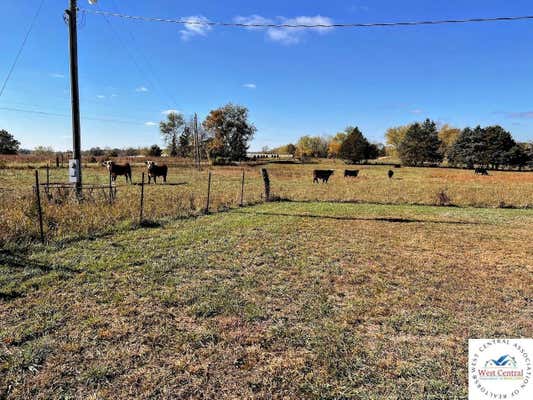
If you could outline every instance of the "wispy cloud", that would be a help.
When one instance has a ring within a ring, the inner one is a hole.
[[[107,97],[104,95],[97,95],[96,97],[99,99],[104,99]]]
[[[322,35],[330,32],[334,29],[331,27],[313,27],[309,28],[305,27],[283,28],[279,27],[259,27],[251,26],[246,29],[255,30],[265,30],[268,39],[287,45],[291,45],[300,43],[308,32],[317,33]],[[234,22],[248,25],[261,24],[275,24],[298,25],[330,25],[334,22],[331,18],[318,15],[316,16],[299,16],[294,18],[276,17],[276,19],[271,19],[265,18],[259,15],[252,15],[247,17],[241,16],[235,17]]]
[[[168,115],[172,113],[178,114],[179,112],[180,114],[179,110],[173,109],[168,109],[170,110],[165,110],[160,113],[164,115]]]
[[[239,24],[254,25],[258,24],[261,25],[265,25],[274,23],[274,21],[270,19],[268,19],[259,15],[253,14],[255,15],[248,16],[246,17],[242,16],[238,16],[234,18],[234,22]],[[260,30],[265,28],[259,27],[249,26],[245,28],[251,30]]]
[[[242,87],[250,89],[255,89],[257,88],[256,84],[252,83],[247,83],[242,85],[244,86]]]
[[[62,79],[65,78],[65,75],[60,73],[53,73],[49,74],[50,77],[58,79]]]
[[[144,86],[139,86],[141,87],[138,87],[134,90],[137,92],[147,92],[150,90]]]
[[[416,108],[418,109],[413,109],[409,111],[412,114],[414,114],[418,115],[423,113],[425,111],[421,109]]]
[[[158,124],[157,123],[152,121],[148,121],[147,123],[146,121],[144,125],[147,126],[151,127],[158,126]]]
[[[533,119],[533,111],[526,111],[524,112],[506,112],[502,113],[508,118],[515,119]]]
[[[184,29],[181,30],[180,33],[182,40],[187,41],[195,36],[206,36],[208,32],[212,30],[212,27],[209,25],[205,25],[205,23],[210,21],[206,17],[202,16],[190,16],[182,19],[189,22],[184,24]]]

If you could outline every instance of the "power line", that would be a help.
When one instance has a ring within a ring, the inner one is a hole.
[[[35,114],[47,116],[63,117],[70,118],[72,115],[59,113],[37,110],[30,110],[18,108],[10,107],[0,107],[0,110],[12,112],[17,112]],[[87,120],[97,121],[104,122],[109,122],[125,124],[136,125],[143,125],[143,122],[135,121],[122,120],[118,119],[103,117],[82,117],[82,119]]]
[[[16,66],[29,37],[32,31],[36,21],[39,15],[44,4],[45,0],[41,0],[41,2],[32,20],[24,38],[19,49],[11,66],[6,77],[0,90],[0,98],[3,94],[6,86]]]
[[[138,70],[141,76],[146,76],[146,78],[149,82],[151,86],[159,92],[165,94],[168,100],[170,100],[167,106],[172,107],[176,102],[172,98],[166,91],[163,93],[156,77],[151,66],[148,62],[146,56],[144,59],[149,74],[146,74],[146,71],[141,66],[134,55],[134,53],[131,49],[127,44],[118,31],[113,25],[106,15],[102,15],[109,26],[111,31],[115,36],[120,45],[122,46]],[[129,32],[133,48],[137,47],[137,53],[143,54],[139,51],[139,47],[132,33]]]
[[[195,19],[194,20],[161,18],[141,16],[135,16],[105,11],[80,8],[81,12],[126,19],[137,20],[148,22],[159,22],[186,25],[220,26],[227,27],[254,28],[353,28],[390,27],[428,25],[455,24],[491,22],[506,22],[524,20],[533,20],[533,15],[529,16],[496,17],[457,19],[440,20],[412,21],[389,22],[369,23],[343,23],[321,24],[291,24],[283,23],[279,24],[273,23],[243,23],[201,20]]]

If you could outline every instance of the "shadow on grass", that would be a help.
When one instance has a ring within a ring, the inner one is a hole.
[[[29,268],[34,269],[38,269],[45,273],[55,270],[58,270],[73,273],[79,272],[76,270],[66,266],[50,265],[39,262],[35,260],[32,260],[22,252],[15,251],[11,250],[0,250],[0,265],[6,266],[10,268],[19,269]]]
[[[161,182],[157,183],[150,183],[146,182],[144,183],[145,187],[155,187],[174,186],[179,186],[188,185],[188,182],[175,182],[173,183],[169,182],[165,183]],[[130,184],[133,186],[141,186],[141,182],[134,182]]]
[[[11,276],[11,283],[4,286],[0,285],[0,300],[9,301],[24,296],[27,289],[25,287],[26,283],[36,278],[44,276],[54,271],[58,271],[70,274],[78,273],[79,271],[66,266],[46,264],[29,258],[25,253],[13,250],[0,250],[0,266],[5,272],[1,271],[2,274],[6,273]],[[35,286],[35,283],[30,284]]]
[[[340,216],[317,215],[313,214],[287,213],[263,212],[257,212],[238,210],[240,211],[230,211],[234,213],[250,214],[260,216],[264,215],[265,216],[291,217],[304,218],[330,219],[344,221],[373,221],[395,223],[421,223],[440,224],[463,225],[488,225],[485,223],[476,222],[456,221],[429,220],[405,218],[387,217],[367,217],[369,218],[362,217]]]

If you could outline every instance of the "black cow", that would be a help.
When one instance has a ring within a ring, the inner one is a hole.
[[[393,179],[392,178],[394,175],[394,171],[390,170],[389,169],[388,174],[389,179]]]
[[[479,168],[475,168],[475,174],[477,174],[487,176],[489,175],[487,169],[483,167],[477,167]]]
[[[329,178],[333,175],[334,171],[332,170],[314,170],[313,173],[313,183],[319,183],[319,178],[324,183],[328,183]]]
[[[344,173],[344,177],[357,177],[359,173],[359,170],[345,170]]]
[[[132,176],[131,167],[129,163],[123,165],[117,164],[112,161],[108,161],[102,163],[109,171],[111,175],[112,181],[116,181],[117,176],[121,176],[124,175],[126,179],[127,184],[129,178],[129,183],[132,183]]]
[[[163,182],[166,183],[167,175],[168,171],[168,167],[165,165],[158,166],[152,161],[146,161],[147,168],[148,172],[148,184],[152,183],[151,182],[152,177],[154,181],[154,183],[157,183],[156,180],[159,176],[163,177]]]

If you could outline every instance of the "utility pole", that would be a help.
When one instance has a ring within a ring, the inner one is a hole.
[[[77,0],[70,0],[70,8],[64,11],[68,17],[69,31],[70,59],[71,96],[72,108],[72,119],[73,141],[73,155],[76,171],[76,177],[75,182],[77,195],[81,199],[82,191],[82,177],[81,142],[80,114],[79,97],[78,63],[77,40]]]

